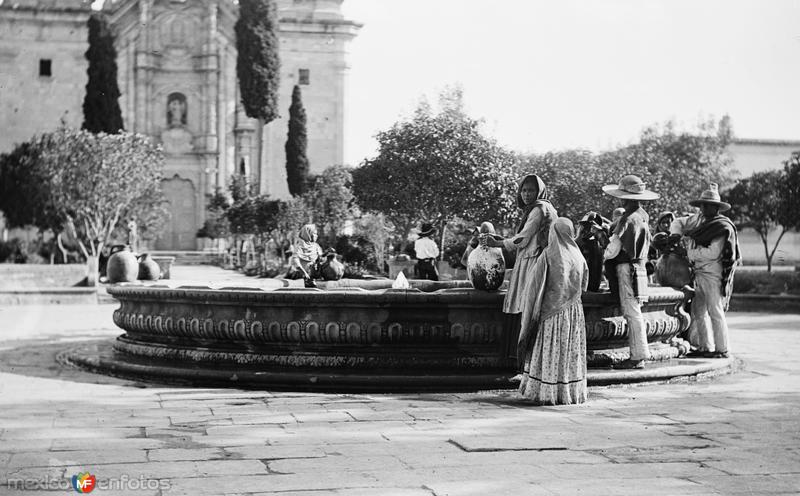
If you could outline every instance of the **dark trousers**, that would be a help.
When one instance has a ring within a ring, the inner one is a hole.
[[[433,258],[426,259],[422,259],[418,261],[417,265],[419,272],[420,278],[435,281],[439,281],[438,271],[436,267],[436,260]]]

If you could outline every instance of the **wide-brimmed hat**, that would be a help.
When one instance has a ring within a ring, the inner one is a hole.
[[[722,201],[719,193],[718,184],[714,183],[710,183],[709,188],[703,191],[699,199],[693,200],[689,202],[690,205],[699,207],[702,203],[717,205],[720,211],[724,211],[728,210],[732,207],[729,203]]]
[[[603,192],[612,196],[623,199],[637,200],[641,201],[654,200],[661,198],[659,194],[646,189],[646,185],[638,176],[632,175],[626,175],[621,179],[617,185],[607,185],[602,187]]]
[[[419,231],[419,236],[430,236],[436,233],[438,228],[434,227],[431,223],[422,223],[422,224]]]

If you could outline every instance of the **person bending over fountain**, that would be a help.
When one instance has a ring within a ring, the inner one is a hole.
[[[602,188],[604,193],[622,199],[625,211],[615,227],[604,254],[610,287],[617,286],[622,314],[627,322],[630,357],[616,365],[617,368],[644,368],[644,362],[650,358],[644,319],[641,310],[642,305],[648,301],[648,279],[646,265],[651,237],[648,225],[649,219],[648,215],[640,205],[640,201],[654,200],[660,197],[657,193],[647,190],[643,181],[635,175],[627,175],[622,178],[618,185],[607,185]]]
[[[521,317],[528,302],[533,301],[532,276],[537,261],[547,244],[550,224],[559,216],[548,198],[548,192],[543,180],[533,173],[524,177],[519,183],[516,199],[517,205],[522,212],[522,218],[517,226],[516,235],[507,239],[496,239],[491,236],[482,236],[481,242],[490,247],[503,247],[508,251],[516,253],[516,262],[510,276],[508,290],[503,303],[503,311],[507,316],[505,324],[505,331],[512,340],[519,333]],[[518,342],[517,351],[517,366],[520,370],[523,364],[520,358],[521,350]]]
[[[532,304],[528,305],[523,313],[519,343],[523,364],[523,372],[519,390],[521,395],[537,404],[553,405],[583,403],[587,399],[586,330],[581,294],[587,289],[589,277],[587,264],[574,239],[573,224],[569,219],[560,217],[553,222],[549,235],[549,241],[534,267],[531,279]]]

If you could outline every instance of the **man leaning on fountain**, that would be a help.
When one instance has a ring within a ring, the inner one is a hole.
[[[644,319],[641,310],[642,304],[648,300],[648,279],[646,269],[651,235],[648,226],[649,216],[640,205],[640,201],[654,200],[660,197],[657,193],[647,190],[644,182],[634,174],[622,177],[618,185],[607,185],[602,188],[605,193],[623,200],[624,212],[615,227],[604,253],[608,279],[616,277],[621,310],[626,321],[630,357],[616,365],[615,368],[643,368],[645,361],[651,358],[648,345]]]

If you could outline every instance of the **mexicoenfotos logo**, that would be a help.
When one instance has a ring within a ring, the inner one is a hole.
[[[72,480],[72,485],[76,492],[81,493],[90,493],[95,489],[96,485],[96,477],[88,472],[84,472],[77,475],[73,475]]]

